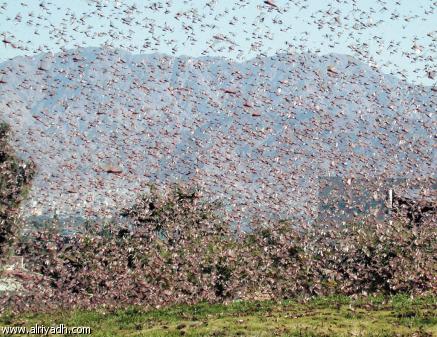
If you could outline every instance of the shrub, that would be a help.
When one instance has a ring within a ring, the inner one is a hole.
[[[198,191],[182,186],[173,186],[162,192],[152,187],[150,193],[142,195],[132,207],[121,212],[130,220],[122,229],[115,224],[108,224],[104,230],[99,229],[66,237],[55,232],[43,231],[31,233],[29,237],[21,242],[20,251],[26,258],[29,268],[43,277],[37,282],[28,282],[28,292],[4,300],[4,308],[9,301],[17,311],[32,307],[42,310],[74,306],[88,308],[99,306],[119,307],[128,305],[157,306],[179,303],[214,302],[236,299],[281,299],[300,296],[376,293],[385,294],[405,293],[416,294],[436,294],[436,262],[437,234],[436,227],[430,223],[412,231],[403,222],[352,224],[341,229],[311,228],[303,230],[286,221],[253,226],[250,230],[238,236],[220,218],[216,204],[203,201]]]
[[[34,173],[34,167],[33,163],[26,163],[16,158],[8,142],[8,138],[10,131],[9,125],[0,122],[0,258],[10,254],[14,243],[20,231],[20,226],[21,222],[18,218],[18,206],[25,196],[30,186],[30,183]]]

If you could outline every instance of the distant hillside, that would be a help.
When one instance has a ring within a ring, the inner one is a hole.
[[[233,216],[302,216],[314,218],[318,201],[318,176],[396,177],[423,177],[435,174],[436,154],[434,150],[436,93],[429,87],[411,86],[345,55],[320,56],[308,54],[261,57],[240,64],[217,58],[178,58],[162,55],[134,55],[118,50],[89,48],[69,51],[64,54],[44,54],[31,58],[19,57],[0,65],[0,118],[10,123],[15,132],[14,146],[24,155],[34,159],[39,169],[27,207],[29,213],[39,214],[52,212],[109,215],[117,208],[132,202],[143,183],[151,181],[164,183],[176,180],[189,180],[204,187],[209,196],[226,199]]]

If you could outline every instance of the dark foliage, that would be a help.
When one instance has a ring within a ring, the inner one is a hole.
[[[146,306],[155,306],[203,301],[214,302],[236,299],[279,299],[301,296],[376,293],[391,294],[402,292],[413,294],[436,293],[437,253],[436,227],[432,222],[411,230],[402,222],[380,224],[374,223],[347,226],[340,230],[294,228],[288,221],[265,225],[257,225],[246,233],[238,235],[232,232],[217,213],[217,205],[203,202],[198,192],[182,186],[177,186],[161,193],[156,188],[141,197],[133,207],[122,212],[131,221],[122,229],[114,224],[66,238],[55,232],[41,231],[34,233],[21,242],[21,254],[26,257],[27,267],[41,277],[24,283],[27,289],[18,294],[3,298],[4,304],[18,310],[37,308],[41,310],[73,306],[89,308],[99,306],[117,307],[134,304]]]
[[[8,138],[10,131],[9,125],[0,122],[0,257],[5,257],[13,247],[13,244],[20,230],[20,222],[18,218],[18,207],[28,189],[34,173],[34,165],[31,163],[26,163],[16,158],[8,142]]]

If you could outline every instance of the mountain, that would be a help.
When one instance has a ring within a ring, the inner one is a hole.
[[[279,54],[273,57],[260,57],[240,63],[220,58],[173,57],[159,54],[134,55],[122,50],[102,48],[83,48],[56,54],[42,54],[31,57],[17,57],[0,65],[0,118],[10,123],[14,132],[13,144],[21,156],[35,160],[39,171],[25,209],[28,214],[49,214],[56,209],[57,213],[108,216],[117,209],[133,202],[137,193],[149,182],[164,184],[174,181],[189,181],[204,187],[207,197],[224,199],[231,217],[294,217],[315,218],[318,201],[318,176],[387,177],[421,178],[435,175],[436,164],[435,137],[436,93],[432,87],[414,86],[382,73],[347,55]]]

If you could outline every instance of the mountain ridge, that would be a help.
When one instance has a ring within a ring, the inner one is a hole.
[[[109,213],[119,204],[130,203],[145,183],[152,181],[163,184],[178,180],[199,184],[211,196],[226,199],[236,218],[249,214],[286,217],[305,214],[306,218],[314,216],[317,202],[316,178],[321,175],[392,177],[397,176],[426,177],[434,174],[436,156],[432,149],[436,97],[431,87],[410,85],[390,75],[385,75],[347,55],[335,54],[324,56],[298,54],[254,59],[239,63],[217,58],[176,58],[162,54],[138,55],[98,48],[85,48],[52,55],[44,54],[32,59],[21,57],[0,64],[4,83],[0,84],[0,117],[10,123],[15,133],[13,142],[21,156],[34,158],[40,169],[27,207],[46,213],[56,208],[62,212]]]

